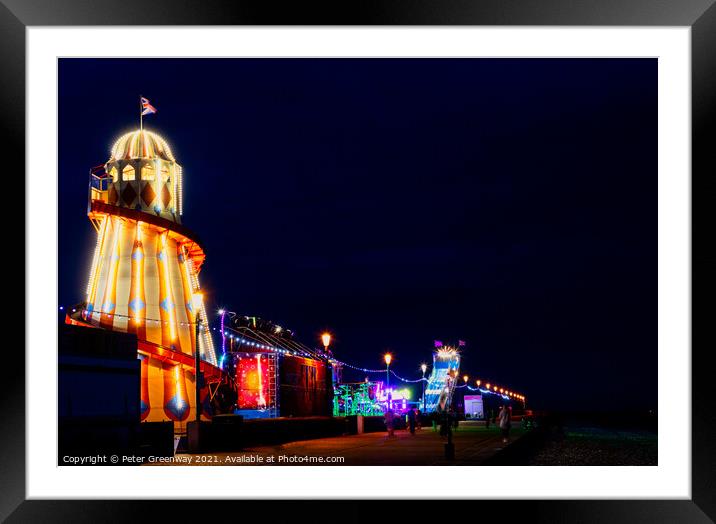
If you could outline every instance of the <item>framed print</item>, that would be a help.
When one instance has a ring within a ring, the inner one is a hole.
[[[8,134],[4,159],[25,175],[26,263],[25,352],[10,351],[5,406],[3,517],[12,521],[123,518],[137,512],[138,499],[199,500],[185,515],[235,500],[260,508],[269,499],[350,500],[333,511],[370,512],[372,499],[402,499],[441,511],[436,501],[480,501],[460,507],[546,521],[708,521],[715,516],[713,428],[706,350],[692,341],[692,212],[711,187],[696,191],[712,168],[716,8],[708,1],[651,5],[635,1],[605,6],[550,2],[543,5],[449,2],[438,9],[422,1],[409,7],[385,1],[343,10],[327,4],[304,6],[255,3],[79,5],[5,1],[0,12],[5,77],[1,105]]]

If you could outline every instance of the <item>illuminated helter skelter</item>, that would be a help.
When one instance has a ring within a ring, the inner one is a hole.
[[[194,234],[181,224],[182,206],[182,170],[164,139],[155,133],[142,129],[122,135],[114,144],[108,162],[90,171],[88,215],[97,232],[97,241],[93,256],[85,302],[78,315],[67,321],[137,335],[139,357],[141,361],[141,420],[146,421],[170,420],[180,423],[194,417],[194,362],[197,318],[200,314],[199,349],[205,378],[219,375],[213,343],[208,329],[200,329],[208,324],[198,277],[205,255]]]
[[[425,409],[427,413],[444,410],[449,406],[455,386],[455,375],[459,373],[460,357],[458,350],[450,346],[442,346],[433,352],[433,365],[431,374],[428,379],[425,391]]]

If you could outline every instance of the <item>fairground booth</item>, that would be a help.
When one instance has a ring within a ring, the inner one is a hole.
[[[292,331],[270,321],[256,317],[240,316],[222,311],[220,328],[222,366],[231,379],[234,398],[232,412],[247,418],[331,416],[332,380],[332,367],[329,353],[321,349],[314,349],[298,341]]]

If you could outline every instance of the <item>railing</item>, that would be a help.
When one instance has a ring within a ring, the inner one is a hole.
[[[108,195],[109,183],[112,177],[105,171],[104,164],[90,169],[89,174],[88,203],[88,214],[91,210],[92,201],[98,200],[108,204]]]

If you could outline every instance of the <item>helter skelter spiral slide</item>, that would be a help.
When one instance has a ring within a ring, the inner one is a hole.
[[[85,301],[75,308],[75,313],[67,316],[67,322],[110,330],[137,334],[138,355],[141,360],[141,421],[173,420],[179,427],[195,416],[195,397],[194,354],[199,351],[205,380],[220,375],[198,278],[205,256],[197,236],[181,224],[183,172],[166,141],[155,133],[142,128],[122,135],[114,144],[107,162],[90,170],[88,215],[97,232],[97,241],[91,263]],[[202,392],[202,416],[210,411],[206,392]]]

